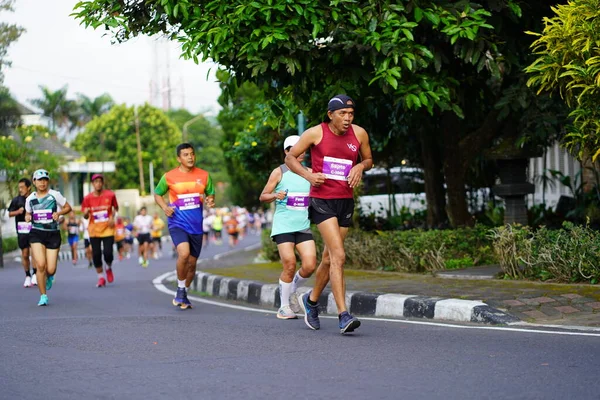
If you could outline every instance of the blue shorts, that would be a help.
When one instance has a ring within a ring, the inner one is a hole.
[[[173,244],[177,247],[181,243],[185,242],[189,243],[190,249],[190,255],[193,257],[198,258],[200,254],[202,247],[203,238],[203,234],[190,234],[184,230],[180,228],[176,227],[170,227],[169,232],[172,239]]]
[[[79,239],[78,235],[70,235],[69,234],[68,239],[69,246],[71,246],[76,243],[78,243]]]

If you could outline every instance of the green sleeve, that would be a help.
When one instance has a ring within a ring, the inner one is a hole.
[[[168,185],[166,181],[166,174],[164,174],[161,178],[156,187],[154,192],[160,196],[164,196],[168,191]]]
[[[205,195],[209,196],[214,195],[215,195],[215,191],[211,176],[209,174],[207,184],[205,188]]]

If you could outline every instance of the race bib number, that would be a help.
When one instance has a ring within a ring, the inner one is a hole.
[[[17,225],[17,232],[20,234],[29,234],[31,230],[32,226],[33,225],[29,222],[18,222]]]
[[[78,227],[76,226],[70,226],[68,229],[69,234],[74,235],[78,233]]]
[[[180,210],[187,210],[196,209],[200,207],[202,196],[198,193],[192,193],[179,195],[176,201],[172,204]]]
[[[116,232],[116,236],[124,236],[124,229],[117,229]]]
[[[353,165],[351,160],[337,158],[325,156],[323,159],[323,168],[322,172],[325,174],[326,178],[335,180],[346,181],[349,173]]]
[[[98,223],[99,222],[106,222],[109,220],[108,211],[109,210],[100,210],[102,211],[97,211],[93,212],[94,220],[94,222]]]
[[[309,193],[294,193],[290,192],[287,197],[286,208],[292,210],[307,210],[309,205]]]
[[[42,209],[44,210],[33,210],[33,221],[38,224],[49,224],[53,222],[54,222],[52,216],[52,210],[46,209]]]

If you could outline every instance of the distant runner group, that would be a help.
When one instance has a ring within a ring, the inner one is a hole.
[[[344,271],[345,256],[344,243],[354,212],[353,188],[361,182],[363,172],[373,166],[367,131],[353,123],[355,102],[347,95],[338,95],[329,100],[325,122],[307,129],[301,136],[291,135],[284,140],[285,163],[273,170],[259,198],[264,203],[275,203],[270,236],[277,245],[283,268],[279,279],[280,307],[277,313],[279,319],[297,319],[297,313],[304,312],[304,320],[309,329],[320,330],[318,299],[329,281],[338,310],[339,328],[342,334],[352,332],[362,323],[349,313],[346,305]],[[91,178],[92,191],[84,197],[81,206],[82,220],[78,220],[70,205],[61,193],[49,188],[50,173],[42,168],[34,172],[32,181],[26,178],[20,180],[18,186],[19,195],[11,201],[8,214],[15,219],[22,264],[26,276],[24,287],[38,286],[40,294],[39,307],[48,305],[47,291],[53,287],[61,241],[60,220],[65,228],[74,265],[78,262],[79,233],[83,232],[86,258],[97,274],[97,288],[114,281],[113,264],[114,260],[113,245],[117,248],[119,261],[130,257],[135,232],[138,241],[139,265],[148,267],[150,258],[158,258],[162,250],[162,234],[165,224],[158,214],[148,215],[146,207],[142,207],[132,222],[118,215],[119,207],[115,193],[105,188],[104,175],[94,173]],[[197,167],[194,147],[187,142],[176,147],[178,166],[163,175],[154,191],[154,200],[167,217],[167,226],[176,254],[177,291],[172,301],[173,306],[183,309],[193,308],[188,295],[202,248],[211,242],[220,243],[222,230],[228,231],[229,246],[235,246],[241,235],[265,227],[266,219],[263,213],[235,213],[226,219],[215,209],[215,190],[210,173]],[[317,268],[317,251],[310,224],[316,225],[324,242],[321,261]],[[297,294],[298,287],[314,274],[316,278],[312,291]],[[311,167],[303,165],[305,155],[310,149]],[[301,266],[297,271],[296,250],[300,256]]]

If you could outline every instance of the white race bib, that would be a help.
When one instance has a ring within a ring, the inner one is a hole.
[[[18,222],[17,225],[17,232],[20,234],[29,234],[31,230],[32,226],[31,222]]]
[[[287,195],[286,208],[290,210],[307,210],[309,206],[309,193],[289,192]]]
[[[42,209],[40,210],[33,210],[33,222],[37,223],[38,224],[49,224],[53,222],[54,222],[52,216],[52,210],[48,209]]]
[[[335,158],[333,157],[325,156],[323,159],[323,167],[322,171],[326,178],[335,180],[346,181],[349,173],[353,165],[351,160]]]
[[[100,210],[102,211],[97,211],[93,212],[94,220],[94,222],[107,222],[109,218],[108,215],[108,210]]]
[[[187,210],[196,209],[200,207],[201,201],[202,196],[198,193],[191,193],[187,194],[182,194],[177,196],[177,200],[173,204],[180,210]]]

